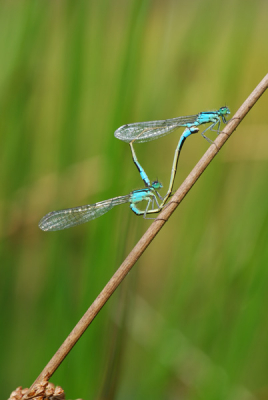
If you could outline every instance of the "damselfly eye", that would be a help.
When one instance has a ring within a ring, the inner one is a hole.
[[[155,189],[161,189],[163,187],[161,183],[159,181],[155,181],[152,183],[152,187]]]
[[[220,109],[220,113],[223,115],[230,114],[230,112],[229,108],[225,106],[226,107],[221,107]]]

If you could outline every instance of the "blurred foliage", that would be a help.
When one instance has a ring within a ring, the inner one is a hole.
[[[1,227],[0,309],[1,315],[0,367],[1,397],[5,398],[19,385],[29,387],[151,222],[135,216],[126,206],[118,207],[99,219],[69,230],[49,233],[38,230],[38,220],[49,211],[99,201],[129,192],[143,186],[132,160],[128,145],[115,139],[112,132],[125,123],[187,115],[228,105],[233,114],[267,72],[268,2],[260,0],[198,1],[102,0],[98,1],[16,1],[0,3],[0,108],[1,148],[0,167],[1,195],[0,199]],[[268,399],[268,349],[267,344],[268,324],[266,305],[268,301],[268,248],[266,244],[268,232],[267,180],[268,176],[267,94],[263,95],[172,217],[51,379],[65,389],[68,398],[100,399],[136,399],[227,400]],[[158,178],[167,188],[174,150],[182,129],[164,138],[136,146],[138,157],[151,179]],[[199,134],[186,140],[180,160],[175,187],[184,179],[209,145]]]

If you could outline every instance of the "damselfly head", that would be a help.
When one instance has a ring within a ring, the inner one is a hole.
[[[222,117],[222,115],[226,115],[230,114],[230,111],[228,107],[226,106],[222,107],[221,107],[218,112],[220,116],[221,115]]]
[[[158,189],[160,189],[164,186],[157,180],[153,182],[152,183],[152,187],[157,190]]]

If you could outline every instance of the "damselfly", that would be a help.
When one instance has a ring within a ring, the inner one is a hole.
[[[164,200],[157,191],[162,188],[162,184],[158,181],[154,181],[151,186],[141,189],[132,191],[129,195],[115,197],[108,200],[102,201],[94,204],[77,207],[51,212],[46,215],[40,220],[39,225],[40,229],[47,231],[54,231],[69,228],[87,222],[103,215],[117,205],[129,202],[131,210],[137,215],[143,215],[146,219],[146,215],[159,212],[161,208],[157,199]],[[140,210],[137,206],[137,204],[143,201],[147,201],[147,205],[145,210]],[[154,201],[156,204],[158,208],[154,209]],[[149,208],[151,204],[151,210]]]
[[[163,120],[142,122],[127,124],[120,127],[114,133],[115,137],[121,140],[129,143],[134,142],[140,143],[153,140],[170,133],[179,127],[186,127],[197,126],[208,123],[212,124],[201,133],[203,137],[210,141],[204,134],[207,130],[212,130],[217,124],[219,128],[215,131],[219,132],[221,121],[226,124],[227,123],[226,116],[231,113],[228,107],[221,107],[219,110],[215,111],[200,112],[199,114],[187,116],[183,116],[175,118]]]
[[[216,131],[219,132],[221,121],[226,124],[227,123],[226,116],[231,113],[228,107],[221,107],[219,110],[215,111],[200,112],[199,114],[188,116],[179,117],[171,119],[128,124],[120,127],[114,133],[115,137],[130,144],[133,160],[138,169],[141,176],[146,186],[150,186],[150,180],[142,167],[138,161],[133,145],[134,142],[141,143],[153,140],[168,134],[172,132],[179,127],[187,127],[183,133],[181,139],[184,137],[184,141],[186,137],[193,133],[196,133],[195,127],[206,123],[210,123],[212,124],[201,133],[203,137],[211,143],[210,139],[206,137],[204,133],[208,130],[212,130],[217,124],[218,126]],[[179,150],[180,151],[182,144]]]

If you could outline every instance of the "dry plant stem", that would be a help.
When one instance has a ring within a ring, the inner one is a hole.
[[[268,73],[239,109],[231,120],[227,124],[222,132],[217,138],[191,172],[171,199],[167,205],[151,225],[104,288],[75,327],[56,353],[52,358],[34,383],[41,381],[44,376],[50,377],[55,371],[66,356],[107,301],[134,265],[174,211],[200,176],[232,133],[259,98],[268,87]]]

